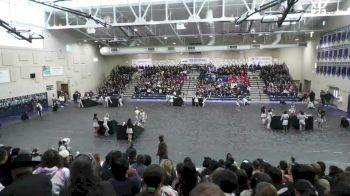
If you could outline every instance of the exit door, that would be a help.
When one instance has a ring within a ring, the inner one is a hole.
[[[67,93],[69,99],[69,88],[68,84],[61,84],[61,91],[62,91],[66,93]]]

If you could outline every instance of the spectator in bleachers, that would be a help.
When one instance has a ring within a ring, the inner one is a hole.
[[[138,156],[137,154],[136,161],[135,163],[130,166],[135,169],[136,169],[137,172],[140,177],[142,177],[146,168],[145,163],[144,165],[145,161],[145,156],[141,154],[139,154]]]
[[[141,76],[139,80],[138,79],[138,84],[135,88],[135,94],[137,97],[142,96],[152,96],[172,94],[174,92],[180,95],[181,86],[185,79],[186,75],[185,66],[153,66],[149,67],[142,67]]]
[[[191,162],[184,162],[183,171],[182,169],[181,175],[179,179],[179,183],[177,189],[177,193],[178,191],[179,195],[188,196],[191,191],[196,185],[198,182],[197,174],[195,165]]]
[[[4,188],[0,193],[0,195],[8,196],[9,195],[34,195],[51,196],[52,184],[49,177],[45,175],[39,174],[34,174],[32,173],[35,166],[41,163],[37,161],[33,161],[31,154],[27,151],[23,150],[19,150],[18,154],[13,153],[13,158],[10,165],[13,182]]]
[[[297,90],[296,86],[292,80],[287,67],[285,64],[276,64],[272,65],[262,66],[260,76],[262,80],[263,80],[265,84],[265,88],[264,90],[268,95],[279,96],[291,96],[296,97],[297,95]]]
[[[98,171],[99,165],[92,156],[83,154],[79,154],[72,163],[70,167],[70,175],[69,182],[65,189],[61,191],[60,196],[86,195],[103,196],[112,196],[116,195],[111,184],[106,181],[101,181]]]
[[[221,196],[225,196],[225,193],[216,185],[212,183],[200,183],[191,191],[190,196]]]
[[[140,192],[141,184],[139,177],[137,176],[131,176],[127,175],[127,172],[129,168],[129,164],[127,160],[126,159],[121,157],[115,160],[111,160],[111,170],[113,174],[113,178],[109,179],[109,181],[112,185],[116,193],[116,195],[135,195]]]
[[[119,65],[114,69],[112,70],[110,75],[109,78],[105,79],[100,87],[97,88],[97,91],[100,96],[103,95],[118,95],[122,94],[125,90],[126,86],[132,78],[133,73],[136,72],[137,69],[133,67],[127,66],[119,66]]]
[[[63,161],[62,159],[56,150],[47,150],[43,155],[41,161],[41,163],[38,168],[33,171],[33,174],[42,174],[47,176],[51,179],[52,185],[52,195],[54,196],[58,196],[61,191],[64,187],[64,185],[68,183],[69,176],[69,172],[68,168],[63,167]]]
[[[248,95],[249,78],[247,75],[247,65],[236,66],[238,65],[233,65],[221,67],[217,69],[212,69],[213,65],[209,66],[205,66],[201,67],[200,71],[201,73],[198,79],[196,90],[196,94],[205,97],[236,97],[239,95]]]

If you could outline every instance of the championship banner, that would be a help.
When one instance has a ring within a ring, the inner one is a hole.
[[[152,59],[132,59],[132,66],[152,66]]]
[[[60,76],[64,75],[64,72],[63,67],[55,67],[47,66],[43,66],[42,73],[43,77],[56,76]]]
[[[180,64],[209,64],[210,62],[209,58],[184,58],[186,59],[181,59]]]
[[[271,56],[259,56],[261,57],[257,56],[259,57],[248,57],[248,65],[261,65],[259,66],[266,65],[271,65],[273,64],[273,60]]]

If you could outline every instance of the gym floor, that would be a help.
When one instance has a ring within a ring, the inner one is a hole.
[[[276,165],[281,160],[290,160],[291,155],[295,157],[298,162],[309,163],[321,160],[328,164],[333,164],[343,167],[350,166],[350,128],[344,129],[339,127],[341,116],[346,115],[338,110],[326,108],[326,122],[324,131],[317,129],[316,122],[312,131],[305,131],[301,133],[292,128],[286,133],[279,131],[267,131],[261,123],[260,116],[261,103],[242,107],[240,112],[235,111],[232,103],[207,103],[206,107],[202,108],[186,105],[182,107],[172,107],[163,102],[142,102],[130,101],[120,108],[106,108],[99,106],[79,109],[72,103],[56,112],[45,112],[42,118],[33,117],[24,122],[17,120],[5,123],[0,130],[0,143],[11,146],[24,148],[30,150],[35,147],[39,147],[42,152],[51,147],[57,148],[58,140],[64,137],[71,138],[71,148],[73,152],[88,153],[99,153],[103,158],[111,150],[125,151],[128,146],[127,141],[117,141],[115,135],[107,137],[103,136],[94,137],[92,122],[93,113],[97,113],[100,120],[108,112],[111,119],[116,120],[120,123],[130,118],[134,120],[133,110],[136,106],[144,108],[148,115],[148,119],[145,126],[145,131],[134,141],[137,153],[150,154],[155,162],[159,162],[156,156],[159,135],[164,135],[169,148],[169,157],[176,163],[182,161],[186,156],[190,156],[195,163],[200,167],[204,156],[209,156],[217,159],[224,158],[229,151],[239,163],[244,159],[251,159],[262,158]],[[273,104],[264,104],[268,107],[273,107],[275,115],[281,115],[284,110],[288,110],[289,105]],[[316,110],[307,110],[305,104],[296,105],[297,111],[301,109],[308,114],[316,115]]]

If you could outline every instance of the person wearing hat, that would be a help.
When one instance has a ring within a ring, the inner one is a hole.
[[[49,177],[41,174],[32,174],[34,167],[38,165],[40,162],[31,160],[33,159],[31,155],[28,151],[22,150],[13,158],[10,165],[12,177],[14,181],[8,186],[0,192],[0,196],[15,195],[34,195],[47,196],[51,196],[52,184]]]

